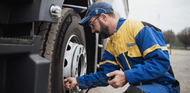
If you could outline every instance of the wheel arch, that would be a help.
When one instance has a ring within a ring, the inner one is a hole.
[[[90,0],[64,0],[64,4],[68,4],[75,5],[79,6],[88,7],[88,1]]]

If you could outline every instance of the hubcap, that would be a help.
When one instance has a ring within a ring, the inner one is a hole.
[[[63,79],[69,77],[76,77],[81,76],[85,74],[86,74],[87,66],[87,59],[86,50],[84,46],[80,44],[80,42],[79,38],[75,35],[71,35],[66,45],[65,52],[63,60]],[[75,91],[80,91],[79,88],[75,88],[78,89]],[[63,83],[64,85],[64,82]]]

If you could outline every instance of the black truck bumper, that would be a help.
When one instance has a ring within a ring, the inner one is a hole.
[[[3,93],[47,93],[48,82],[49,72],[49,61],[41,57],[38,53],[40,42],[40,37],[36,36],[34,36],[32,41],[33,43],[28,45],[24,44],[8,44],[0,43],[0,92]]]

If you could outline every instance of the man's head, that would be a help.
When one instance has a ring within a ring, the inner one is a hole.
[[[94,3],[88,7],[85,17],[79,22],[80,25],[85,26],[90,26],[92,30],[93,34],[95,32],[100,33],[100,37],[101,35],[103,38],[107,38],[108,37],[112,34],[112,30],[114,30],[113,24],[116,17],[115,18],[114,12],[111,5],[107,3],[103,2],[96,2]],[[116,23],[117,25],[117,22]],[[111,29],[111,32],[110,31]]]

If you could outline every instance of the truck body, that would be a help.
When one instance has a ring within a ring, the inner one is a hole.
[[[97,0],[2,0],[0,3],[0,75],[0,89],[1,93],[66,93],[70,91],[64,87],[63,79],[69,77],[77,77],[85,74],[94,73],[97,71],[98,63],[102,56],[106,40],[100,38],[98,34],[91,33],[90,27],[82,27],[77,23],[84,17],[87,7]],[[128,15],[128,0],[121,0],[125,8],[125,12],[124,15]],[[77,86],[72,92],[82,92]],[[115,4],[115,0],[104,1],[111,4]]]

